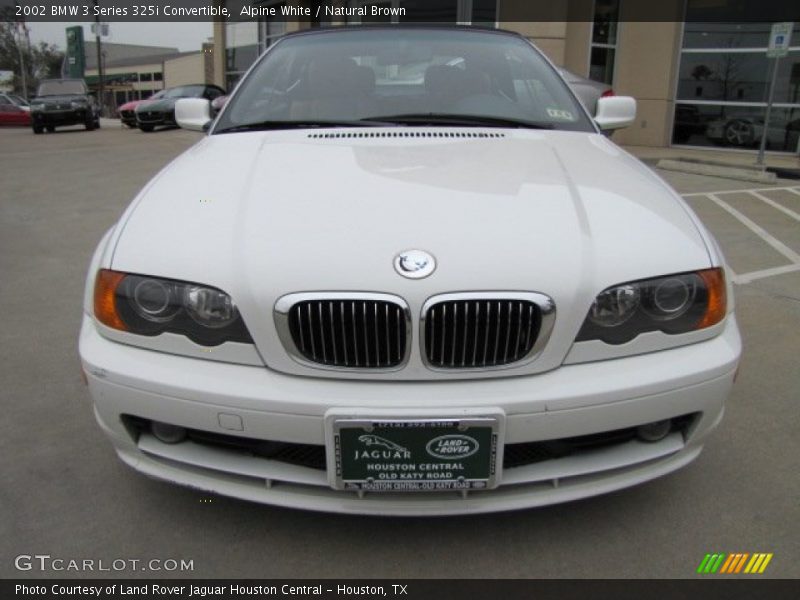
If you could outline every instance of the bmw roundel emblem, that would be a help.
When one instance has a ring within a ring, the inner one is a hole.
[[[436,261],[432,255],[421,250],[412,249],[401,252],[394,258],[394,269],[401,275],[407,278],[414,279],[419,279],[424,278],[432,274],[436,267]]]

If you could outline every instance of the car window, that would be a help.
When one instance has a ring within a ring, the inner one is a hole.
[[[391,35],[382,29],[341,31],[290,37],[278,42],[259,62],[241,84],[216,129],[262,121],[349,120],[407,113],[428,114],[473,115],[543,123],[555,128],[592,131],[591,124],[572,94],[555,71],[531,45],[518,36],[484,32],[436,29],[430,30],[392,30]]]

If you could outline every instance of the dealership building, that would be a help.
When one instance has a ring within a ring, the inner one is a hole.
[[[544,9],[537,1],[535,18],[526,19],[530,0],[384,0],[380,2],[343,1],[338,4],[350,8],[374,4],[390,7],[404,7],[417,21],[490,26],[518,32],[532,41],[555,63],[579,75],[611,84],[617,94],[634,96],[638,103],[638,117],[632,126],[615,134],[615,140],[625,144],[660,147],[679,145],[753,151],[761,137],[774,59],[766,57],[771,23],[754,23],[752,16],[759,14],[760,0],[658,0],[659,21],[641,20],[642,0],[564,0]],[[396,17],[372,18],[349,16],[297,22],[268,19],[214,23],[214,81],[230,90],[256,58],[283,34],[302,28],[410,20]],[[773,109],[767,134],[769,152],[797,153],[800,135],[800,23],[795,24],[789,54],[778,61]],[[262,6],[304,5],[303,0],[263,2]]]

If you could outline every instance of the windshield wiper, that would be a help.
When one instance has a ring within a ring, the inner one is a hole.
[[[230,133],[246,131],[271,130],[294,129],[332,128],[349,127],[375,127],[396,126],[397,124],[391,121],[385,122],[370,118],[369,119],[349,120],[271,120],[255,122],[232,126],[217,130],[215,133]]]
[[[512,118],[480,115],[470,115],[454,113],[411,113],[405,114],[375,116],[368,118],[380,121],[406,125],[426,125],[483,126],[540,129],[554,129],[554,125],[550,123],[538,122]]]

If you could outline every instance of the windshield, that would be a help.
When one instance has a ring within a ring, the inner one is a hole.
[[[365,120],[403,124],[437,124],[461,125],[459,116],[469,117],[464,124],[507,126],[530,126],[594,132],[589,120],[571,93],[555,71],[530,44],[518,36],[479,31],[436,29],[393,29],[354,29],[288,37],[277,43],[260,61],[242,83],[215,127],[215,133],[231,130],[241,130],[259,122],[265,127],[291,123],[301,125],[346,123],[350,125]]]
[[[148,97],[147,100],[154,100],[159,99],[165,97],[166,91],[167,90],[161,90]]]
[[[197,97],[202,97],[204,90],[204,85],[188,85],[173,88],[165,91],[163,98],[174,98]]]
[[[87,89],[83,80],[51,80],[47,81],[43,81],[40,85],[37,92],[37,96],[62,95],[83,95],[87,93]]]
[[[19,96],[11,94],[8,95],[8,96],[12,102],[18,105],[19,106],[29,106],[29,105],[28,101],[24,99]]]

